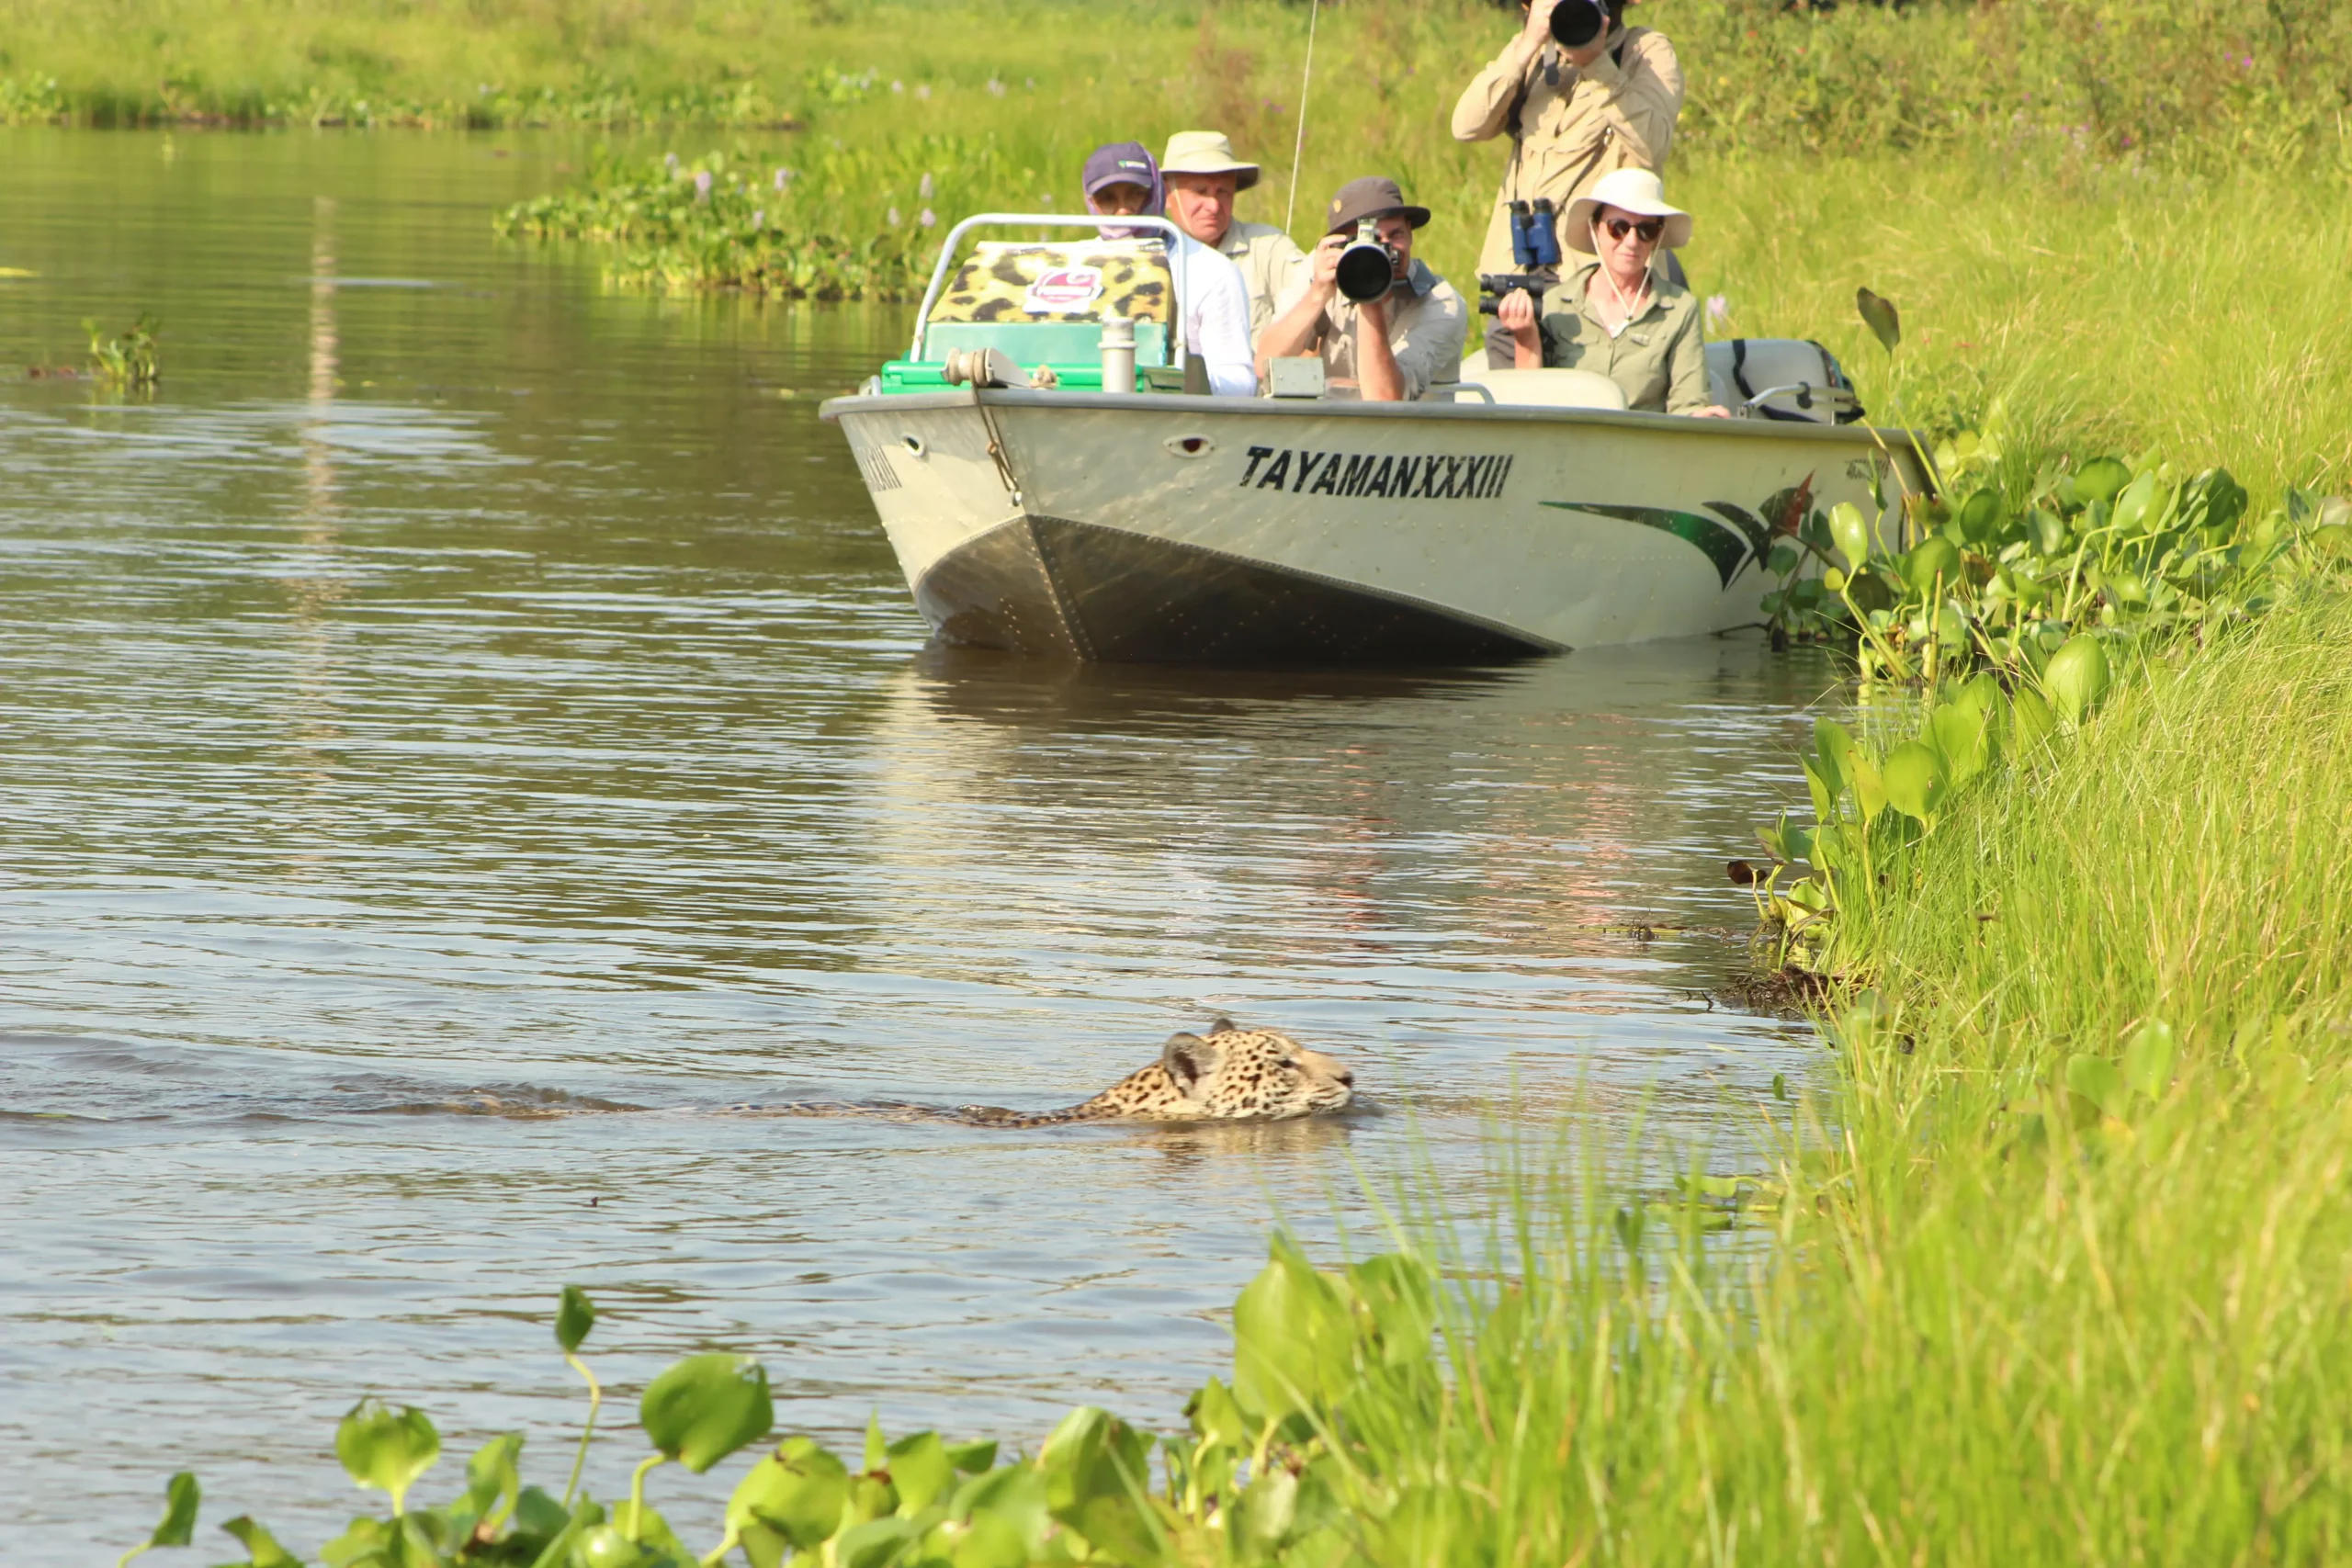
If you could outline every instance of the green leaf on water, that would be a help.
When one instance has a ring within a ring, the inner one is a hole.
[[[185,1546],[190,1544],[199,1511],[201,1496],[200,1485],[192,1472],[178,1472],[167,1480],[164,1511],[146,1543],[146,1547],[167,1546]]]
[[[555,1322],[555,1337],[561,1350],[568,1355],[575,1353],[593,1328],[596,1319],[596,1314],[590,1298],[576,1286],[565,1285],[560,1294]]]
[[[657,1450],[698,1474],[707,1472],[720,1460],[766,1435],[775,1420],[765,1370],[755,1358],[720,1353],[688,1357],[657,1377],[641,1396],[639,1415],[645,1433]]]
[[[1245,1408],[1277,1418],[1297,1409],[1336,1399],[1347,1388],[1352,1375],[1354,1330],[1351,1316],[1336,1283],[1317,1270],[1284,1238],[1277,1236],[1272,1245],[1270,1264],[1241,1292],[1233,1309],[1236,1347],[1234,1392]]]
[[[2097,502],[2111,502],[2132,479],[2129,466],[2118,458],[2107,456],[2088,463],[2074,478],[2074,494],[2078,503],[2086,508]]]
[[[503,1517],[516,1506],[522,1486],[518,1460],[524,1439],[521,1434],[505,1434],[483,1445],[469,1461],[466,1491],[461,1500],[465,1509],[476,1521]]]
[[[1928,728],[1940,757],[1949,784],[1955,787],[1965,783],[1982,770],[1986,757],[1987,728],[1984,713],[1973,704],[1952,703],[1939,706],[1930,716]]]
[[[2056,731],[2056,721],[2048,703],[2038,694],[2029,689],[2020,688],[2011,698],[2009,724],[2009,746],[2012,756],[2030,757]]]
[[[1946,783],[1942,765],[1935,751],[1917,740],[1906,740],[1894,747],[1887,755],[1882,771],[1887,802],[1929,829],[1934,826]]]
[[[1915,592],[1927,593],[1933,592],[1939,581],[1948,590],[1960,582],[1962,574],[1960,553],[1952,542],[1939,535],[1932,535],[1912,548],[1905,558],[1902,570],[1905,581]]]
[[[410,1405],[395,1410],[370,1395],[356,1403],[338,1425],[335,1439],[336,1455],[358,1486],[383,1490],[391,1495],[395,1514],[401,1511],[406,1492],[439,1458],[440,1445],[436,1428],[424,1411]]]
[[[841,1568],[882,1568],[892,1562],[916,1533],[911,1522],[902,1517],[886,1517],[864,1522],[842,1532],[834,1544],[834,1562]]]
[[[2067,1088],[2106,1115],[2121,1119],[2129,1108],[2128,1086],[2114,1063],[2103,1057],[2077,1054],[2070,1058],[2064,1074]]]
[[[1143,1436],[1108,1413],[1093,1406],[1072,1410],[1046,1438],[1037,1461],[1051,1516],[1114,1560],[1138,1565],[1159,1563],[1166,1559],[1166,1535],[1149,1505],[1150,1453]]]
[[[2143,1022],[2126,1043],[2121,1060],[2121,1076],[2131,1088],[2151,1100],[2162,1099],[2170,1084],[2177,1048],[2176,1035],[2168,1023],[2157,1019]]]
[[[888,1443],[878,1421],[878,1411],[870,1411],[868,1424],[865,1436],[864,1459],[864,1471],[869,1473],[886,1469],[887,1463]]]
[[[2096,710],[2107,693],[2111,680],[2108,660],[2098,640],[2085,633],[2071,637],[2052,656],[2041,672],[2042,684],[2057,715],[2070,726],[2078,726]]]
[[[1832,543],[1845,561],[1849,572],[1861,567],[1868,558],[1870,542],[1868,526],[1860,509],[1851,502],[1839,502],[1830,510],[1829,523]]]
[[[727,1508],[728,1527],[741,1530],[755,1522],[780,1533],[795,1551],[812,1551],[840,1529],[849,1492],[849,1473],[842,1461],[808,1437],[793,1437],[754,1465],[734,1490]]]
[[[301,1560],[286,1551],[274,1538],[268,1530],[247,1516],[241,1516],[225,1522],[220,1528],[238,1540],[247,1552],[247,1568],[303,1568]]]
[[[2138,474],[2115,498],[2112,522],[2117,533],[2128,536],[2145,532],[2162,513],[2157,500],[2159,480],[2154,469]]]
[[[1958,521],[1964,537],[1973,544],[1982,544],[1996,538],[2007,519],[2006,507],[1998,492],[1990,489],[1980,489],[1969,497],[1958,514]]]
[[[1864,322],[1891,355],[1902,341],[1899,311],[1894,303],[1865,287],[1857,289],[1857,308]]]
[[[946,1451],[955,1470],[965,1474],[977,1474],[986,1472],[994,1464],[999,1447],[997,1440],[987,1439],[947,1445]]]
[[[1845,761],[1857,802],[1861,810],[1865,825],[1874,821],[1888,804],[1889,797],[1882,770],[1857,749]]]
[[[974,1548],[968,1558],[960,1544],[955,1559],[956,1568],[1019,1568],[1041,1558],[1051,1524],[1046,1480],[1035,1465],[1022,1462],[977,1476],[962,1484],[951,1504],[951,1515],[970,1519],[978,1537],[984,1523],[989,1527],[988,1539]],[[1018,1552],[1008,1552],[1005,1543],[1008,1537]]]
[[[955,1467],[944,1444],[934,1432],[924,1431],[903,1438],[888,1446],[888,1467],[899,1497],[898,1512],[906,1517],[918,1514],[944,1495],[954,1483]]]
[[[1194,1394],[1184,1408],[1196,1434],[1205,1440],[1220,1441],[1237,1449],[1248,1448],[1250,1440],[1249,1424],[1230,1392],[1221,1381],[1212,1376]]]

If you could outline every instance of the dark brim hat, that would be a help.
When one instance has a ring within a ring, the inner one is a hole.
[[[1383,176],[1365,176],[1349,182],[1336,193],[1329,207],[1326,232],[1336,233],[1352,230],[1361,220],[1394,214],[1402,215],[1414,230],[1425,226],[1430,220],[1430,209],[1408,204],[1396,180]]]

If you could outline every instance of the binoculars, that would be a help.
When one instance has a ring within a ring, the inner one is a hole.
[[[1510,203],[1510,222],[1514,262],[1522,272],[1558,267],[1563,260],[1557,239],[1554,204],[1546,197],[1532,201],[1515,200]]]
[[[1553,38],[1565,48],[1573,50],[1584,48],[1606,31],[1611,20],[1611,12],[1605,0],[1559,0],[1549,17],[1549,30]]]
[[[1396,250],[1378,240],[1375,223],[1370,220],[1359,220],[1355,240],[1343,249],[1337,262],[1335,282],[1340,294],[1359,305],[1384,297],[1389,290],[1395,279]]]
[[[1540,315],[1544,298],[1547,290],[1556,286],[1556,280],[1547,274],[1522,274],[1479,275],[1480,293],[1477,309],[1482,315],[1498,315],[1501,300],[1513,290],[1523,290],[1531,295]]]

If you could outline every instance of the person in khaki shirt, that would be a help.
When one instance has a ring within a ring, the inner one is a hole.
[[[1176,133],[1168,141],[1160,169],[1166,183],[1166,215],[1190,236],[1232,259],[1242,271],[1250,299],[1250,330],[1252,341],[1273,316],[1278,302],[1306,273],[1306,255],[1288,235],[1273,225],[1235,220],[1235,196],[1259,184],[1261,168],[1235,158],[1228,138],[1220,132],[1197,130]]]
[[[1429,209],[1407,204],[1395,180],[1370,175],[1351,182],[1337,192],[1327,212],[1327,234],[1311,256],[1308,276],[1279,303],[1277,314],[1258,337],[1256,358],[1261,382],[1267,380],[1271,359],[1315,353],[1323,358],[1328,389],[1369,401],[1413,400],[1458,379],[1468,312],[1459,293],[1410,254],[1415,231],[1429,222]],[[1391,288],[1386,296],[1359,305],[1339,294],[1336,275],[1340,254],[1354,240],[1360,220],[1373,220],[1380,241],[1395,253]]]
[[[1652,268],[1660,247],[1687,243],[1691,229],[1690,216],[1667,204],[1657,176],[1647,170],[1613,172],[1569,208],[1568,247],[1594,256],[1547,294],[1540,321],[1531,295],[1516,288],[1503,298],[1498,310],[1498,324],[1512,335],[1516,368],[1558,367],[1585,369],[1607,375],[1624,391],[1629,410],[1727,418],[1729,411],[1710,401],[1700,313],[1691,292]]]
[[[1508,132],[1512,144],[1477,265],[1481,275],[1521,273],[1512,247],[1510,209],[1513,201],[1550,200],[1564,251],[1569,241],[1566,209],[1600,178],[1621,168],[1642,168],[1664,175],[1684,92],[1683,76],[1670,41],[1653,29],[1623,24],[1623,0],[1601,0],[1612,24],[1588,46],[1570,51],[1549,34],[1550,16],[1558,4],[1591,4],[1594,0],[1522,0],[1523,23],[1518,33],[1461,95],[1452,117],[1453,137],[1475,143]],[[1487,337],[1489,365],[1500,367],[1510,363],[1510,346],[1498,327]],[[1685,281],[1670,254],[1667,269],[1677,283]]]

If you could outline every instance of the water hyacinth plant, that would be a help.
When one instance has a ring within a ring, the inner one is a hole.
[[[94,317],[81,322],[88,337],[92,373],[101,382],[119,389],[150,389],[161,380],[155,321],[152,315],[142,311],[130,328],[119,334],[107,335]]]
[[[672,152],[655,160],[599,159],[582,184],[570,191],[517,203],[496,217],[502,235],[613,242],[621,247],[605,270],[614,283],[667,292],[718,288],[796,298],[896,300],[918,298],[937,250],[935,201],[959,212],[978,205],[981,192],[1005,188],[1035,189],[1058,183],[1053,175],[1013,157],[994,136],[921,135],[881,145],[811,144],[795,149],[795,164],[782,166],[754,151],[710,152],[688,163]],[[879,223],[856,197],[881,192],[886,204]]]
[[[2174,645],[2194,644],[2266,610],[2278,594],[2352,562],[2352,504],[2290,491],[2286,505],[2250,520],[2245,491],[2222,469],[2177,479],[2164,463],[2105,458],[2044,471],[2025,507],[2012,510],[1996,490],[1980,485],[1957,504],[1940,496],[1913,508],[1922,536],[1904,549],[1875,536],[1850,504],[1813,515],[1773,555],[1786,584],[1767,606],[1812,635],[1851,636],[1866,691],[1873,679],[1926,688],[1906,733],[1875,747],[1825,717],[1802,761],[1815,817],[1810,829],[1781,821],[1758,833],[1774,864],[1754,883],[1777,963],[1824,963],[1840,908],[1873,906],[1905,854],[1980,781],[2007,767],[2028,767],[2092,718],[2121,671]],[[1939,447],[1937,466],[1948,478],[1996,468],[1998,445],[1966,432]],[[1817,578],[1794,581],[1800,549],[1837,562]]]
[[[757,1568],[800,1561],[831,1568],[1019,1568],[1031,1562],[1120,1564],[1338,1562],[1363,1536],[1340,1416],[1351,1400],[1376,1389],[1391,1399],[1435,1380],[1436,1284],[1424,1265],[1392,1255],[1335,1271],[1317,1270],[1289,1243],[1277,1241],[1269,1265],[1236,1302],[1234,1380],[1210,1379],[1187,1405],[1188,1432],[1156,1438],[1100,1408],[1077,1408],[1028,1456],[1001,1460],[997,1441],[949,1443],[929,1431],[890,1439],[871,1422],[857,1469],[803,1435],[764,1450],[732,1488],[719,1540],[697,1554],[647,1498],[651,1473],[673,1462],[699,1476],[771,1436],[775,1418],[764,1367],[752,1357],[707,1353],[680,1360],[644,1388],[638,1415],[651,1450],[634,1469],[628,1496],[607,1505],[579,1490],[579,1462],[561,1498],[522,1480],[520,1433],[493,1438],[469,1460],[461,1489],[446,1503],[413,1507],[409,1496],[441,1458],[439,1433],[425,1411],[363,1397],[340,1422],[334,1451],[356,1484],[385,1495],[389,1512],[359,1516],[320,1552],[328,1568],[455,1568],[474,1564],[569,1568],[706,1568],[738,1555]],[[193,1473],[172,1477],[164,1518],[140,1551],[190,1542],[201,1495]],[[576,1354],[596,1317],[585,1294],[567,1286],[557,1307],[556,1339],[564,1358],[589,1377]],[[298,1568],[303,1562],[247,1517],[221,1527],[244,1545],[251,1568]],[[592,1438],[600,1391],[591,1376],[592,1404],[581,1453]]]

